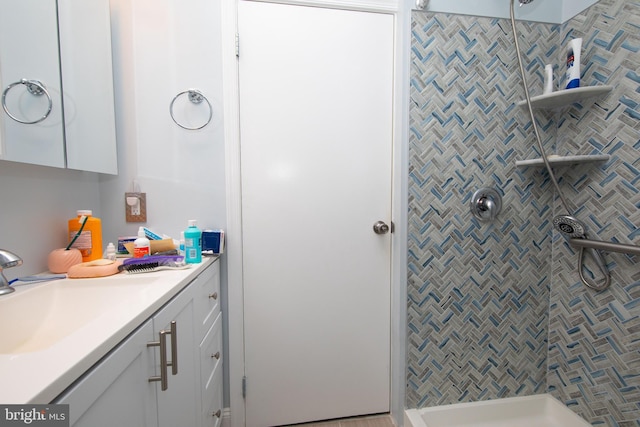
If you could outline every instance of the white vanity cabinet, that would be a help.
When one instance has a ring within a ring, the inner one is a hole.
[[[113,174],[117,174],[117,162],[109,0],[0,0],[0,83],[3,107],[0,111],[0,159],[63,168]]]
[[[222,348],[221,331],[219,262],[215,261],[170,301],[56,399],[54,403],[66,403],[70,405],[70,425],[76,427],[139,426],[143,427],[218,426],[222,412]],[[162,391],[160,344],[165,339],[167,389]],[[177,362],[177,373],[172,373]]]
[[[157,426],[157,383],[149,383],[148,378],[154,376],[156,370],[154,352],[147,348],[147,343],[153,341],[153,320],[148,320],[68,390],[53,402],[70,404],[70,425],[79,427],[144,426]]]
[[[196,283],[198,287],[196,303],[196,310],[205,315],[198,317],[201,321],[196,327],[199,343],[199,370],[200,374],[199,383],[199,392],[201,400],[201,427],[217,427],[221,424],[223,403],[222,357],[223,353],[222,340],[222,317],[220,301],[220,287],[219,268],[211,271],[213,278]]]

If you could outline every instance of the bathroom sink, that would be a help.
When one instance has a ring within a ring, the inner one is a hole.
[[[17,404],[51,402],[93,366],[126,339],[135,330],[150,321],[157,312],[177,295],[216,259],[210,258],[187,269],[154,271],[141,274],[118,273],[108,277],[57,280],[46,282],[15,285],[15,292],[0,297],[0,320],[2,327],[0,339],[0,401],[4,404]],[[158,338],[149,331],[148,342]],[[206,296],[202,296],[203,303],[209,300]]]
[[[48,348],[96,320],[111,316],[117,316],[119,308],[135,300],[148,285],[155,281],[156,277],[142,276],[132,276],[123,274],[97,279],[64,279],[43,283],[24,289],[19,288],[12,294],[0,297],[0,324],[4,326],[0,339],[0,355],[5,355],[35,352]]]

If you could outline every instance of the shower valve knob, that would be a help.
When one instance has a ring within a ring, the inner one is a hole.
[[[495,189],[489,188],[482,188],[474,193],[471,199],[470,208],[472,214],[481,221],[493,221],[501,210],[502,204],[501,196]]]

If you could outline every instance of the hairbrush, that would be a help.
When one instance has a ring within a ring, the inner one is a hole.
[[[131,258],[125,259],[118,269],[120,272],[125,271],[131,274],[150,272],[161,270],[176,270],[187,269],[191,267],[191,264],[185,264],[183,256],[175,255],[154,255],[141,258]]]

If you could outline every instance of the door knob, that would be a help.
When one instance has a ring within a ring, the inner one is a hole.
[[[389,232],[390,231],[390,227],[383,221],[378,221],[373,225],[373,229],[376,234],[385,234]]]

